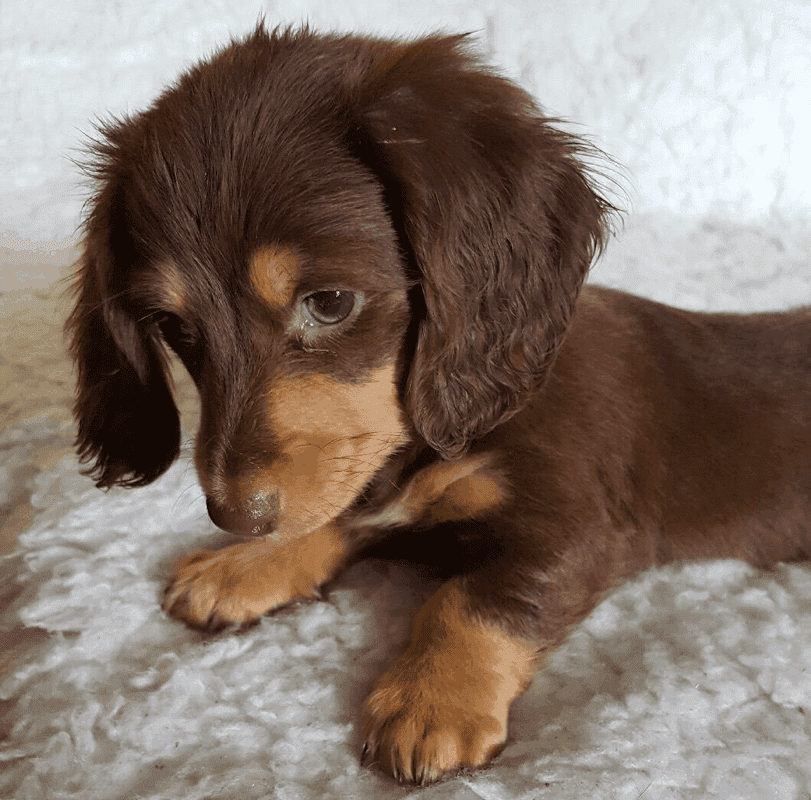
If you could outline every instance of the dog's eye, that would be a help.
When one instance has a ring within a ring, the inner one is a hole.
[[[339,290],[315,292],[305,297],[303,302],[308,313],[315,322],[325,325],[334,325],[346,319],[352,311],[355,305],[355,297],[352,292]]]

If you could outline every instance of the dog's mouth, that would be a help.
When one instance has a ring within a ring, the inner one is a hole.
[[[328,457],[315,460],[311,473],[298,469],[292,459],[284,459],[282,466],[274,465],[255,474],[253,478],[229,481],[225,495],[208,494],[206,503],[209,516],[213,523],[227,532],[242,537],[267,537],[280,541],[291,541],[318,528],[334,519],[353,503],[373,473],[373,469],[347,471]],[[357,455],[350,463],[357,463]]]
[[[207,493],[207,511],[212,522],[224,531],[243,537],[267,537],[283,542],[291,541],[332,521],[353,505],[387,458],[405,444],[406,438],[399,436],[369,435],[338,440],[319,446],[312,445],[296,447],[296,457],[284,456],[266,469],[258,471],[251,477],[227,481],[225,492]]]
[[[289,541],[332,521],[352,505],[391,455],[401,449],[409,439],[397,396],[394,365],[389,363],[370,374],[365,381],[348,384],[318,374],[275,381],[264,423],[273,431],[277,449],[267,464],[257,466],[255,453],[241,474],[223,475],[207,466],[224,461],[206,457],[204,443],[198,442],[197,465],[201,483],[206,493],[209,517],[219,527],[233,534],[249,537],[269,536],[280,541]]]

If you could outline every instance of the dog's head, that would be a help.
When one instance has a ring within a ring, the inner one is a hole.
[[[532,391],[542,384],[564,336],[579,289],[602,237],[607,204],[590,186],[581,162],[583,143],[549,125],[524,92],[488,71],[466,52],[463,37],[435,37],[408,43],[313,35],[310,31],[268,33],[261,28],[186,74],[144,113],[104,127],[92,169],[98,182],[87,219],[85,254],[75,285],[77,303],[68,324],[78,375],[78,449],[99,486],[142,485],[158,477],[178,455],[180,427],[166,373],[164,344],[176,351],[196,383],[203,402],[196,461],[213,520],[227,529],[244,533],[312,529],[346,510],[387,460],[409,441],[428,445],[450,459],[520,409]]]

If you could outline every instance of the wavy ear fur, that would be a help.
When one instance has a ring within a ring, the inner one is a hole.
[[[147,484],[159,477],[178,456],[180,441],[179,418],[168,383],[164,352],[153,333],[125,308],[127,297],[125,281],[129,271],[124,262],[132,248],[115,240],[120,228],[113,219],[116,192],[111,184],[97,199],[87,224],[84,257],[74,283],[76,305],[66,324],[66,332],[70,338],[70,351],[78,372],[78,384],[74,410],[78,425],[76,444],[81,462],[93,462],[87,471],[100,487],[108,488],[114,485],[133,487]]]
[[[525,92],[481,67],[463,48],[463,37],[435,37],[394,49],[380,69],[362,116],[365,132],[376,144],[378,167],[388,187],[419,271],[425,311],[406,391],[406,403],[417,428],[426,441],[447,458],[461,455],[470,443],[516,413],[545,379],[566,331],[578,292],[596,251],[604,241],[604,218],[612,207],[591,188],[579,157],[591,149],[578,139],[551,127]]]

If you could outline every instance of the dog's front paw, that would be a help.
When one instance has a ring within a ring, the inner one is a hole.
[[[219,551],[202,551],[188,556],[178,564],[166,590],[163,607],[166,612],[194,627],[216,630],[233,625],[245,625],[255,621],[264,614],[295,599],[310,597],[317,593],[319,586],[330,578],[342,561],[345,550],[343,537],[328,525],[306,536],[284,545],[264,539],[235,545]]]
[[[252,543],[247,545],[240,544],[217,552],[203,551],[189,555],[178,564],[165,592],[163,607],[166,612],[192,626],[209,630],[217,630],[230,625],[244,625],[254,621],[273,608],[293,599],[282,577],[282,583],[272,583],[267,564],[261,562],[268,557]]]
[[[468,613],[459,578],[444,584],[425,604],[416,616],[409,646],[379,680],[364,709],[364,764],[375,764],[399,780],[427,783],[462,767],[483,766],[500,751],[505,741],[510,703],[526,686],[531,678],[536,652],[534,645]]]
[[[402,665],[397,665],[384,675],[366,702],[364,717],[365,744],[362,761],[367,765],[375,764],[399,781],[409,781],[421,784],[435,781],[444,774],[465,767],[477,767],[485,764],[501,751],[506,736],[507,704],[484,703],[463,685],[451,687],[440,676],[426,672],[411,674]]]

